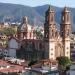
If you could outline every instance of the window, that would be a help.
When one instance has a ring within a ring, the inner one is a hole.
[[[52,60],[53,60],[53,58],[49,58]]]
[[[31,31],[30,33],[30,39],[31,37]]]
[[[62,18],[62,21],[64,21],[64,15]]]
[[[48,33],[46,33],[46,38],[48,38]]]
[[[63,30],[61,33],[61,36],[65,35],[64,34]]]
[[[69,29],[67,29],[67,37],[69,34]]]
[[[54,53],[51,53],[51,57],[53,54]]]
[[[54,35],[54,30],[52,30],[52,31],[51,35],[52,33],[51,37],[55,36]]]
[[[69,49],[68,46],[67,49]]]
[[[35,49],[35,43],[33,41],[32,46],[32,48]]]
[[[42,49],[42,44],[40,42],[39,47],[39,49]]]
[[[53,48],[50,49],[53,51]]]
[[[69,21],[69,17],[68,12],[66,16],[67,18],[67,23]]]
[[[67,52],[67,56],[69,53],[70,52]]]
[[[51,23],[53,20],[53,15],[51,15]]]

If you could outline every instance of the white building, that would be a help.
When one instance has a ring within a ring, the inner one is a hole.
[[[19,46],[19,42],[16,38],[12,37],[8,40],[8,55],[11,57],[16,57],[16,50],[18,50]]]

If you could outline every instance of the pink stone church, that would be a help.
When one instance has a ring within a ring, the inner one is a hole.
[[[9,43],[11,43],[10,46],[10,50],[9,52],[10,56],[13,54],[13,56],[18,56],[16,57],[27,59],[25,60],[38,59],[50,59],[55,60],[57,57],[62,56],[66,56],[70,58],[70,41],[71,25],[71,19],[70,12],[67,7],[64,7],[61,13],[61,20],[60,27],[60,31],[57,30],[55,18],[55,12],[53,8],[49,6],[49,7],[45,14],[44,30],[44,37],[42,39],[38,39],[35,32],[34,33],[35,29],[33,25],[32,27],[28,22],[28,18],[26,17],[27,16],[23,17],[22,22],[18,27],[17,34],[17,38],[19,41],[20,42],[16,42],[13,38]],[[16,49],[16,53],[14,52],[13,51],[13,49]],[[13,42],[14,40],[15,44],[12,44],[11,41]],[[12,46],[14,47],[11,47]],[[12,54],[11,52],[12,51]]]

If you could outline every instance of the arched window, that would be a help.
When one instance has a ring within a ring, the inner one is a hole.
[[[64,15],[62,18],[62,21],[64,21]]]
[[[48,18],[49,18],[47,15],[46,20],[48,23]]]
[[[52,38],[54,35],[54,31],[52,29]]]
[[[67,23],[69,21],[69,17],[67,13],[66,15],[67,19]]]
[[[67,29],[67,36],[69,36],[69,29]]]
[[[51,15],[51,23],[53,20],[53,15]]]
[[[61,36],[65,35],[64,34],[63,30],[62,32],[61,30]]]
[[[30,33],[30,39],[31,37],[31,31]]]
[[[48,33],[46,33],[46,38],[48,38]]]
[[[51,56],[53,56],[53,53],[51,53]]]
[[[42,44],[40,42],[39,47],[39,49],[42,49]]]
[[[35,49],[35,44],[36,43],[32,42],[32,49]]]

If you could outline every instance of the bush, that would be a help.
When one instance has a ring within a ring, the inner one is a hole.
[[[62,66],[58,68],[61,68],[59,69],[65,70],[67,66],[68,68],[70,66],[72,62],[71,61],[68,57],[64,56],[60,56],[62,57],[57,57],[58,65]]]
[[[33,60],[29,62],[28,66],[31,66],[35,64],[36,62],[37,64],[37,60]]]
[[[60,56],[62,57],[57,57],[58,64],[65,66],[66,65],[70,65],[71,63],[71,61],[68,57],[64,56]]]

